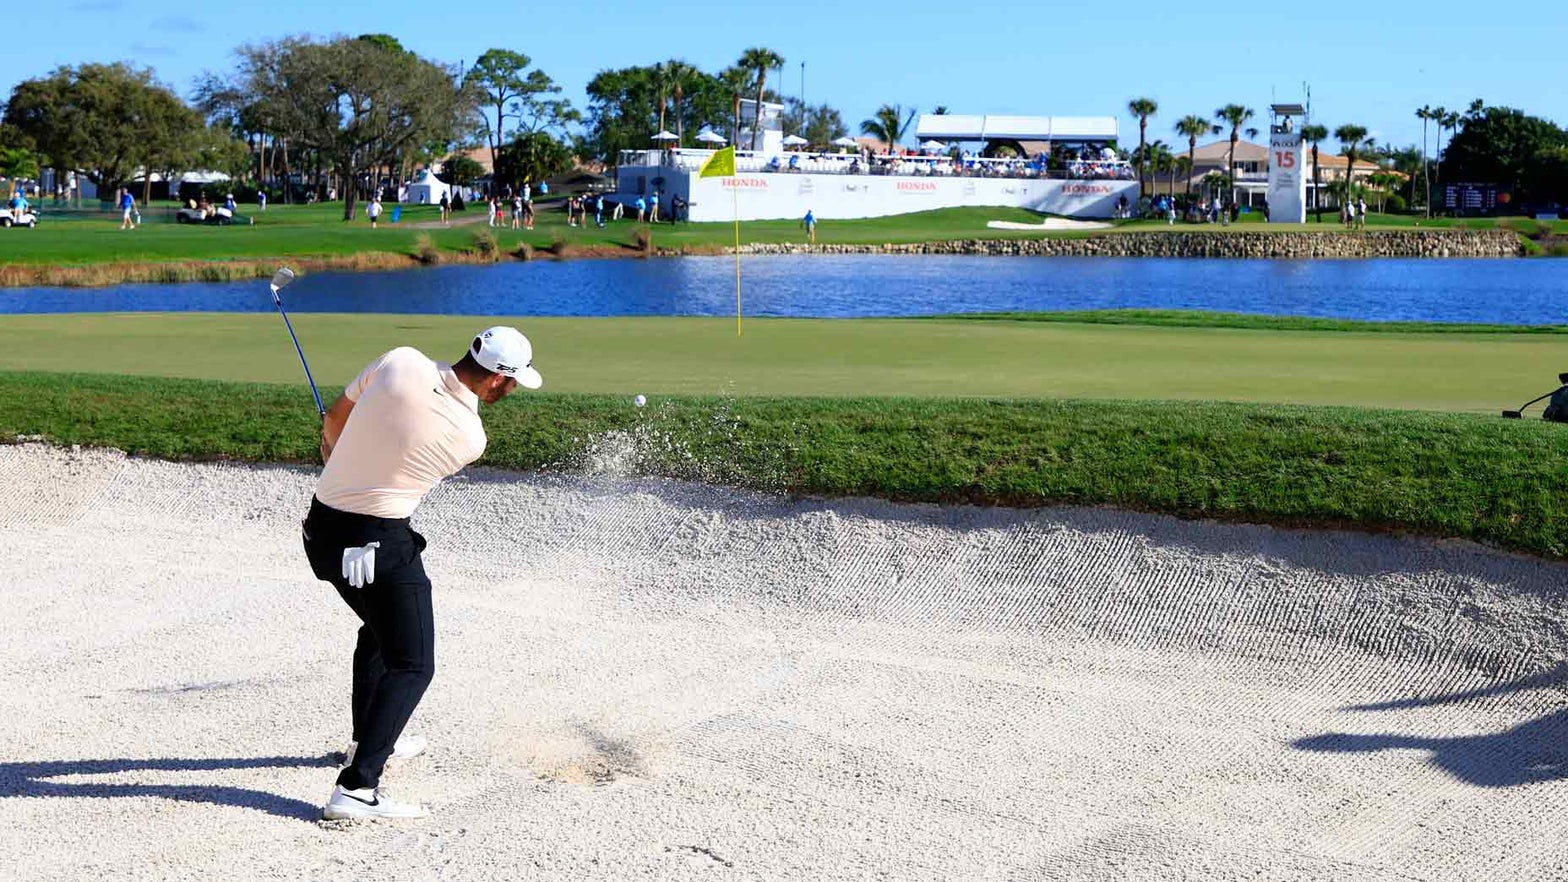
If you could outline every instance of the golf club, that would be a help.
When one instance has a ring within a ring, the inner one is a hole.
[[[1533,404],[1555,394],[1563,388],[1568,386],[1568,372],[1563,372],[1558,375],[1560,385],[1558,389],[1553,390],[1529,401],[1522,405],[1517,410],[1506,410],[1502,411],[1502,417],[1512,419],[1521,419],[1523,410]]]
[[[280,267],[271,279],[270,287],[275,305],[283,319],[295,346],[308,381],[320,416],[324,419],[325,409],[323,405],[299,342],[282,304],[279,291],[295,279],[294,271],[286,267]]]

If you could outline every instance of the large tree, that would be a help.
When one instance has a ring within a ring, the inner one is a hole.
[[[1174,127],[1177,133],[1188,139],[1189,145],[1188,154],[1186,158],[1186,165],[1189,170],[1195,165],[1195,154],[1196,138],[1206,134],[1219,134],[1220,128],[1201,116],[1189,115],[1178,120]],[[1185,193],[1190,196],[1192,192],[1190,174],[1185,185]]]
[[[917,113],[916,108],[910,108],[906,115],[901,105],[893,105],[883,104],[872,117],[861,122],[861,133],[876,138],[886,143],[890,152],[896,149],[898,145],[904,138]]]
[[[531,60],[527,55],[509,50],[493,48],[484,52],[464,76],[464,85],[476,93],[475,98],[482,108],[479,112],[481,127],[494,156],[507,140],[507,119],[515,120],[520,130],[531,131],[564,125],[573,113],[568,102],[551,97],[560,93],[561,89],[545,72],[530,68]]]
[[[526,182],[538,181],[563,172],[571,167],[572,154],[570,148],[546,132],[521,133],[503,147],[496,160],[495,177],[498,183],[516,186]]]
[[[31,140],[58,171],[75,171],[94,183],[105,194],[128,180],[140,166],[146,169],[159,151],[201,130],[200,121],[170,89],[156,82],[150,70],[138,70],[121,63],[62,67],[43,78],[24,81],[15,87],[6,106],[6,121]]]
[[[767,70],[783,66],[785,60],[782,56],[770,49],[762,47],[755,47],[745,50],[737,62],[737,66],[751,71],[755,78],[755,112],[752,129],[751,150],[755,151],[762,126],[762,105],[764,98]]]
[[[454,71],[373,38],[351,39],[341,37],[319,42],[300,37],[239,49],[238,89],[260,99],[282,118],[275,125],[299,142],[320,151],[339,176],[345,193],[344,220],[353,219],[357,185],[364,174],[383,167],[394,168],[410,152],[427,151],[432,143],[450,144],[460,136],[475,110],[466,93],[454,81]]]
[[[1136,155],[1138,159],[1138,175],[1140,191],[1145,188],[1144,177],[1147,152],[1147,144],[1146,133],[1149,118],[1158,112],[1158,104],[1153,98],[1141,97],[1129,100],[1128,111],[1139,119],[1139,147]]]
[[[1465,119],[1458,133],[1453,136],[1442,156],[1442,165],[1449,180],[1491,183],[1498,185],[1517,199],[1536,198],[1530,184],[1542,185],[1547,182],[1532,172],[1532,161],[1538,156],[1568,146],[1568,132],[1548,120],[1528,115],[1517,109],[1494,106],[1485,108]]]
[[[1239,131],[1254,115],[1254,110],[1238,104],[1228,104],[1216,110],[1216,116],[1222,121],[1229,124],[1229,146],[1227,166],[1231,184],[1230,203],[1234,204],[1236,197],[1235,190],[1236,170],[1234,153],[1239,139]]]
[[[698,78],[702,76],[701,72],[691,64],[679,59],[671,59],[662,64],[665,81],[673,97],[673,106],[678,146],[684,146],[684,129],[683,100],[688,92],[696,85]]]

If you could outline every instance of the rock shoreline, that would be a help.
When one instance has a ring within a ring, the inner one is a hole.
[[[1525,255],[1519,236],[1509,230],[1377,230],[1351,233],[1336,231],[1276,233],[1272,232],[1162,231],[1099,234],[1084,237],[992,240],[977,239],[872,245],[761,243],[740,246],[740,253],[750,255],[838,254],[897,254],[1023,256],[1192,257],[1207,258],[1505,258]]]

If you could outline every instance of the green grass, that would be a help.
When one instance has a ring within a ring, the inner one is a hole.
[[[436,247],[448,253],[472,249],[474,231],[487,228],[483,223],[419,230],[412,225],[435,221],[439,215],[433,206],[404,206],[402,221],[372,230],[364,218],[343,222],[341,203],[306,206],[272,206],[267,212],[242,215],[256,223],[225,227],[185,226],[167,222],[165,208],[154,207],[143,213],[145,224],[136,230],[120,231],[118,217],[97,213],[52,212],[47,204],[37,230],[4,231],[5,262],[24,266],[229,260],[234,259],[333,257],[361,253],[411,254],[419,234],[428,234]],[[819,222],[819,244],[877,244],[959,239],[1074,238],[1107,233],[1088,231],[995,230],[985,226],[993,219],[1037,224],[1039,215],[1017,208],[955,208],[882,218]],[[630,221],[611,222],[605,229],[568,227],[562,211],[540,210],[535,231],[494,230],[502,250],[511,253],[521,242],[542,250],[560,239],[579,249],[621,251],[631,247],[638,225]],[[729,222],[649,226],[655,248],[717,249],[732,245],[734,232]],[[740,231],[743,243],[803,242],[806,234],[797,220],[744,221]],[[1339,230],[1337,223],[1313,224],[1301,225],[1176,225],[1175,230],[1246,231]],[[1372,228],[1412,227],[1419,219],[1376,214],[1369,220]],[[1164,221],[1121,222],[1116,232],[1169,231]],[[1459,221],[1439,219],[1425,223],[1435,228],[1496,226],[1499,221]],[[482,216],[483,204],[456,216],[460,219]],[[1559,231],[1568,232],[1568,222],[1558,222]]]
[[[910,320],[934,319],[980,321],[1018,321],[1159,326],[1165,327],[1224,328],[1230,329],[1411,334],[1568,334],[1568,325],[1523,325],[1405,321],[1370,321],[1298,316],[1284,316],[1193,310],[1129,309],[1073,311],[974,313],[914,317]]]
[[[748,318],[738,339],[731,319],[650,317],[602,319],[298,313],[293,320],[317,379],[324,384],[344,384],[370,359],[396,345],[412,345],[437,358],[454,358],[471,334],[490,323],[513,322],[530,334],[549,391],[624,395],[833,396],[1179,399],[1338,405],[1494,413],[1543,392],[1568,364],[1568,337],[1551,333],[1365,330],[1350,322],[1328,330],[1311,328],[1312,320],[1192,318],[1195,327],[1179,327],[1181,314],[1158,313],[1142,324],[1100,323],[1101,316],[1080,316],[1084,321],[937,319],[818,320]],[[0,316],[0,370],[75,371],[296,384],[303,380],[292,345],[276,314],[131,314]],[[1223,321],[1255,321],[1265,328],[1223,326]],[[1269,322],[1300,322],[1302,329],[1269,328]]]
[[[624,396],[517,394],[484,412],[491,444],[480,463],[508,469],[571,470],[595,442],[618,432],[637,452],[641,472],[782,492],[832,496],[865,495],[912,501],[1016,505],[1097,504],[1199,517],[1290,524],[1402,530],[1468,538],[1540,554],[1562,555],[1568,522],[1568,433],[1563,426],[1456,414],[1212,403],[883,398],[796,398],[660,397],[643,410],[631,407]],[[61,444],[106,445],[161,458],[312,462],[319,429],[313,407],[298,386],[50,373],[0,373],[0,439],[39,435]]]

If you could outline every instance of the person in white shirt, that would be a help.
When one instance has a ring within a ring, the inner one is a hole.
[[[535,390],[543,384],[526,337],[514,328],[498,325],[476,336],[462,359],[452,365],[435,362],[411,347],[395,348],[376,359],[352,381],[324,416],[321,451],[325,464],[303,528],[303,546],[314,576],[331,584],[361,622],[353,660],[351,744],[322,816],[328,820],[419,818],[427,814],[422,805],[394,802],[377,791],[387,759],[415,756],[424,750],[424,740],[402,732],[434,674],[431,584],[420,559],[427,540],[411,528],[410,517],[429,490],[482,455],[488,441],[479,415],[479,403],[495,404],[519,386]]]

